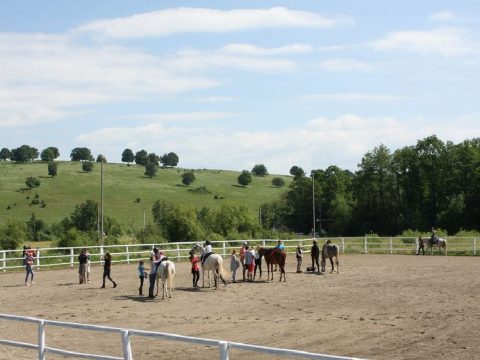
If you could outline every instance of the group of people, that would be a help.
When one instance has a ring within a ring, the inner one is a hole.
[[[79,284],[83,284],[90,283],[91,263],[91,258],[90,254],[87,249],[83,248],[78,258],[79,266],[78,274],[79,272]],[[107,252],[102,258],[104,263],[103,268],[103,280],[101,288],[105,288],[107,278],[112,282],[113,288],[117,288],[117,284],[111,277],[111,265],[112,263],[111,254]]]

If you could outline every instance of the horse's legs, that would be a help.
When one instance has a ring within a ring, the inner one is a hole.
[[[202,267],[202,288],[206,287],[205,286],[205,269],[203,265]]]
[[[331,268],[332,268],[331,272],[332,274],[334,270],[334,266],[333,257],[329,257],[329,259],[331,263]]]
[[[339,267],[338,254],[335,256],[337,269],[337,275],[339,272]]]

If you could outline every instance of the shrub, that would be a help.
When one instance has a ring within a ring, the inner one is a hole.
[[[30,189],[40,186],[40,181],[35,177],[27,177],[26,182],[25,180],[26,186]]]

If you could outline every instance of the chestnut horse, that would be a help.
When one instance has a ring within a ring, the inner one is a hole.
[[[334,271],[334,263],[333,258],[335,258],[335,262],[337,270],[337,275],[339,272],[339,263],[338,259],[339,255],[339,247],[336,245],[331,243],[331,240],[327,240],[327,241],[323,246],[321,256],[322,256],[321,265],[321,272],[325,272],[326,263],[326,259],[329,258],[331,265],[332,268],[331,273],[335,272]]]
[[[263,256],[267,265],[267,280],[270,280],[270,271],[271,273],[271,280],[273,280],[273,265],[276,264],[280,267],[280,276],[279,281],[281,281],[283,275],[284,282],[286,281],[285,272],[285,266],[286,254],[283,250],[276,248],[266,248],[260,247],[258,251],[260,256]]]
[[[419,255],[421,249],[424,256],[425,254],[425,246],[428,254],[428,249],[430,249],[430,253],[432,256],[433,252],[433,247],[437,247],[439,254],[441,247],[444,251],[446,256],[447,254],[447,242],[446,240],[441,238],[436,238],[437,242],[435,244],[432,240],[431,237],[418,237],[418,248],[417,255]]]

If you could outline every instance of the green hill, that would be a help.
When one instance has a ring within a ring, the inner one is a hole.
[[[136,227],[143,223],[143,213],[146,212],[147,222],[151,219],[151,207],[156,200],[163,200],[183,204],[189,204],[199,207],[219,207],[223,204],[238,204],[246,206],[253,212],[257,212],[260,204],[276,199],[285,191],[292,178],[288,176],[280,176],[285,180],[286,188],[276,188],[271,185],[272,175],[261,177],[254,177],[251,184],[244,188],[238,185],[237,180],[239,172],[218,170],[194,170],[196,179],[194,183],[188,187],[184,186],[181,181],[182,169],[159,169],[156,177],[151,179],[144,177],[144,166],[107,163],[104,167],[104,213],[125,225],[131,226],[134,221]],[[90,199],[100,202],[100,164],[96,163],[92,173],[84,173],[80,162],[58,162],[58,175],[54,178],[48,177],[47,163],[39,162],[22,164],[2,162],[0,166],[0,224],[9,219],[27,220],[33,214],[50,224],[59,221],[72,212],[76,205]],[[41,183],[39,187],[30,190],[26,188],[25,181],[28,176],[37,177]],[[204,186],[206,190],[197,189]]]

